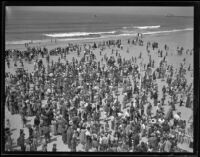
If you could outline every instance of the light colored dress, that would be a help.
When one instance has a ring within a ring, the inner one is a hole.
[[[85,135],[86,131],[85,129],[82,129],[80,135],[80,142],[83,146],[86,142],[86,133]]]

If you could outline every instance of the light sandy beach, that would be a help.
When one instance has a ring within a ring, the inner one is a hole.
[[[93,44],[93,41],[97,43],[104,40],[118,39],[122,40],[123,49],[118,51],[123,58],[129,59],[133,56],[134,57],[138,57],[141,51],[142,53],[143,61],[141,60],[143,63],[147,63],[148,59],[146,50],[146,46],[147,42],[158,42],[158,49],[163,50],[166,43],[169,47],[169,56],[165,59],[167,59],[167,63],[172,65],[176,68],[178,68],[185,57],[186,59],[186,67],[188,67],[191,63],[191,67],[193,67],[193,55],[186,55],[185,53],[181,56],[176,55],[176,50],[178,46],[184,48],[184,52],[188,49],[193,49],[193,31],[186,32],[181,32],[152,35],[144,35],[144,46],[127,45],[127,39],[132,39],[135,37],[129,36],[125,36],[121,37],[91,40],[73,41],[68,41],[64,42],[62,41],[58,41],[54,43],[30,44],[29,46],[40,47],[42,48],[45,47],[49,50],[59,47],[66,47],[68,43],[73,43],[82,44],[89,43]],[[19,130],[22,128],[21,124],[21,120],[19,115],[11,115],[7,109],[5,111],[5,119],[10,119],[11,123],[12,129],[17,129],[13,131],[12,137],[14,140],[15,145],[16,141],[19,135]],[[56,143],[58,151],[69,151],[68,147],[62,142],[61,136],[53,136],[52,138],[54,142],[48,143],[48,151],[51,151],[53,143]],[[178,109],[176,110],[181,112],[181,118],[187,121],[191,115],[193,111],[190,109],[183,106],[179,107],[177,103],[176,108]],[[100,61],[103,55],[105,54],[108,56],[116,54],[112,54],[112,46],[110,49],[108,48],[102,51],[102,56],[99,55],[100,50],[95,48],[94,52],[98,61]],[[159,63],[162,58],[158,57],[157,53],[157,49],[152,53],[152,57],[155,61],[155,67],[159,67]],[[162,88],[165,83],[165,81],[158,80],[158,99],[161,99]],[[14,49],[25,50],[24,44],[22,45],[6,45],[6,49]],[[33,63],[24,62],[24,66],[29,72],[33,72]],[[11,62],[9,70],[5,64],[5,71],[8,72],[14,73],[15,70],[14,66],[14,62]],[[192,70],[186,74],[187,81],[191,83],[193,82],[193,78],[192,74],[193,72]],[[71,53],[67,56],[67,60],[71,60],[73,56],[78,59],[79,59],[76,54]],[[58,56],[50,56],[50,60],[58,61]],[[191,150],[188,146],[184,144],[180,146],[189,151]],[[33,124],[34,117],[29,117],[30,122],[27,123]],[[123,96],[122,93],[119,97],[119,101],[122,102]],[[82,150],[81,144],[79,144],[76,150]],[[164,108],[166,113],[169,106],[166,105]],[[156,108],[153,106],[153,111],[155,115]],[[46,60],[47,59],[43,58],[44,62],[46,66]],[[41,151],[41,146],[37,148]],[[28,134],[28,132],[26,129],[25,133]],[[129,53],[127,53],[127,49],[129,49]],[[83,54],[81,51],[81,56],[83,56]],[[102,118],[104,115],[102,112]],[[145,108],[148,106],[146,104]]]

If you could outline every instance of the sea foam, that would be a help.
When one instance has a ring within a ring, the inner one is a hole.
[[[58,41],[62,41],[79,40],[84,40],[99,39],[103,39],[115,37],[128,36],[137,36],[137,31],[131,31],[125,30],[127,31],[118,31],[100,32],[83,32],[65,33],[59,33],[49,34],[45,34],[46,36],[53,37],[57,38]],[[177,32],[186,31],[191,31],[194,29],[192,28],[187,28],[183,29],[176,29],[170,30],[156,31],[152,31],[140,32],[144,35],[149,35],[160,34]],[[33,43],[42,43],[49,42],[52,40],[50,39],[46,39],[44,40],[29,40],[11,41],[6,41],[6,44],[16,44]],[[96,36],[97,33],[100,36]]]
[[[57,38],[70,37],[76,37],[89,36],[94,35],[109,34],[113,34],[117,32],[115,31],[111,31],[107,32],[78,32],[64,33],[56,33],[48,34],[44,34],[45,36]]]
[[[141,29],[156,29],[162,27],[159,25],[155,25],[157,26],[135,26],[132,28]]]

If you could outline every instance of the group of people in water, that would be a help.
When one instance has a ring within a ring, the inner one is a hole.
[[[186,73],[191,70],[191,66],[186,67],[185,60],[176,68],[168,64],[167,59],[169,55],[169,48],[166,44],[162,50],[156,42],[146,44],[146,52],[136,56],[129,50],[124,52],[125,45],[140,46],[144,46],[143,39],[133,40],[130,39],[122,44],[122,40],[112,40],[83,44],[69,44],[64,48],[59,47],[51,50],[44,48],[27,47],[26,51],[12,50],[6,50],[6,59],[7,69],[11,68],[10,63],[14,62],[16,68],[15,73],[6,72],[5,105],[12,114],[20,114],[22,124],[17,141],[20,151],[49,151],[48,146],[52,141],[53,137],[62,136],[62,141],[66,146],[66,150],[59,150],[58,146],[54,143],[52,149],[53,152],[60,151],[78,151],[78,145],[81,145],[81,151],[108,152],[171,152],[180,151],[178,144],[187,141],[192,149],[193,136],[192,135],[193,125],[192,116],[189,121],[182,120],[181,112],[177,112],[177,105],[192,109],[193,105],[193,84],[188,82],[186,78]],[[9,119],[6,120],[5,137],[6,151],[13,151],[12,134]],[[160,60],[158,68],[155,64],[154,55],[160,56]],[[158,89],[159,85],[158,79],[165,83],[160,93]],[[28,124],[27,117],[34,117],[34,124]],[[33,71],[30,72],[25,69],[26,65],[33,66]],[[123,52],[131,54],[129,59],[123,58]],[[28,138],[25,138],[24,128],[28,128],[29,131]],[[144,56],[148,56],[148,62],[140,63]],[[178,55],[183,55],[184,50],[179,48],[177,50]],[[112,51],[110,56],[105,52],[108,48]],[[187,54],[192,56],[192,50],[187,50]],[[74,54],[72,60],[68,60],[68,56]],[[166,106],[169,108],[167,112],[165,110]],[[42,144],[42,150],[38,149]]]

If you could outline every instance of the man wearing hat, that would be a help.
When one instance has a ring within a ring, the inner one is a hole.
[[[177,112],[179,113],[174,114],[173,118],[174,116],[174,125],[177,126],[179,121],[182,120],[180,118],[181,112]]]
[[[146,112],[147,116],[151,116],[151,113],[152,107],[151,103],[149,103],[146,109]]]
[[[102,143],[103,151],[106,151],[108,146],[108,137],[107,133],[104,134],[106,135],[102,137]]]
[[[12,134],[8,128],[6,129],[5,130],[5,150],[8,151],[12,151],[12,140],[11,136]]]
[[[29,134],[29,139],[32,143],[33,135],[33,130],[31,126],[28,126]]]
[[[86,142],[86,135],[85,132],[86,134],[86,130],[85,127],[87,126],[83,126],[80,133],[80,143],[84,146]]]
[[[118,141],[120,142],[117,144],[119,144],[117,148],[117,152],[122,152],[123,151],[122,148],[122,141]]]
[[[22,124],[23,128],[25,127],[26,123],[26,116],[25,118],[26,114],[26,109],[25,104],[22,108],[21,116],[22,120]]]
[[[76,130],[74,130],[72,137],[72,146],[71,150],[72,152],[76,152],[77,140],[77,135],[78,137],[77,133],[78,134]]]
[[[21,151],[25,151],[25,135],[23,130],[21,128],[20,130],[20,135],[18,139],[17,140],[17,146],[18,144],[21,148]]]
[[[47,152],[47,144],[44,140],[42,147],[42,152]]]
[[[9,119],[6,119],[6,123],[5,130],[6,128],[9,132],[11,127],[10,120]]]
[[[97,135],[95,134],[94,133],[92,141],[92,146],[97,149],[95,150],[98,151],[99,143],[97,139]]]
[[[191,107],[191,102],[190,93],[188,93],[186,100],[186,106],[187,108]]]
[[[70,125],[67,130],[67,144],[70,149],[71,149],[71,144],[73,133],[72,127],[72,123],[68,124]]]
[[[151,136],[148,140],[148,142],[154,150],[155,149],[156,149],[158,145],[158,139],[155,133],[153,133],[155,132],[151,133],[150,137]]]

